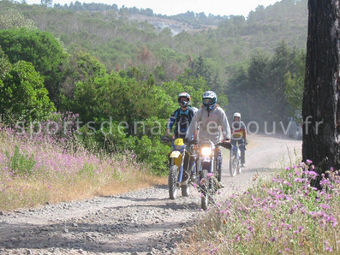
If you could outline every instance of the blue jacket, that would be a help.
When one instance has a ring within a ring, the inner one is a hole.
[[[171,130],[175,124],[174,134],[175,132],[175,137],[182,137],[184,138],[186,134],[188,128],[194,115],[194,110],[190,107],[188,107],[187,110],[183,111],[182,108],[178,108],[171,116],[166,127]]]

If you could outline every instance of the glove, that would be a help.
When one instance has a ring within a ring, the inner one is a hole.
[[[169,136],[162,136],[161,138],[161,142],[164,143],[168,143],[171,139],[170,140]]]
[[[229,139],[225,139],[227,140],[223,140],[220,144],[220,146],[221,146],[227,149],[231,149],[231,140]]]
[[[194,139],[190,141],[190,144],[197,145],[198,144],[198,140],[196,139]]]

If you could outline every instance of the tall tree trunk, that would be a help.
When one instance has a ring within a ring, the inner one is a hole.
[[[311,159],[317,168],[319,173],[323,173],[333,167],[339,170],[340,164],[339,130],[340,116],[340,107],[339,96],[340,84],[339,71],[340,29],[339,18],[340,12],[339,8],[340,0],[308,0],[309,13],[308,28],[306,71],[305,84],[303,100],[303,117],[304,121],[303,128],[303,160]]]

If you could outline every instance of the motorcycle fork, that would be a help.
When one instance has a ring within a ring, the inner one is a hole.
[[[215,159],[215,151],[213,151],[213,155],[211,157],[210,167],[210,171],[208,172],[213,173],[214,173],[214,169]]]
[[[222,157],[221,150],[218,146],[215,150],[214,159],[215,169],[216,171],[218,167],[221,167],[217,164],[220,164],[221,160],[222,162]]]
[[[193,157],[191,157],[189,163],[191,171],[192,176],[193,175],[196,175],[198,171],[197,166],[197,158]]]
[[[182,155],[180,170],[178,178],[178,182],[181,183],[183,178],[184,166],[185,150]]]

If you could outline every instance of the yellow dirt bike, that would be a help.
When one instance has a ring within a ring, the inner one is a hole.
[[[168,181],[169,195],[170,199],[176,199],[179,188],[180,190],[181,188],[182,196],[189,196],[189,186],[192,181],[193,171],[194,171],[193,167],[196,167],[190,162],[195,162],[194,156],[189,153],[183,139],[179,138],[174,140],[170,139],[167,141],[171,141],[173,150],[169,156],[169,172]],[[162,138],[162,142],[166,142],[166,138]]]

